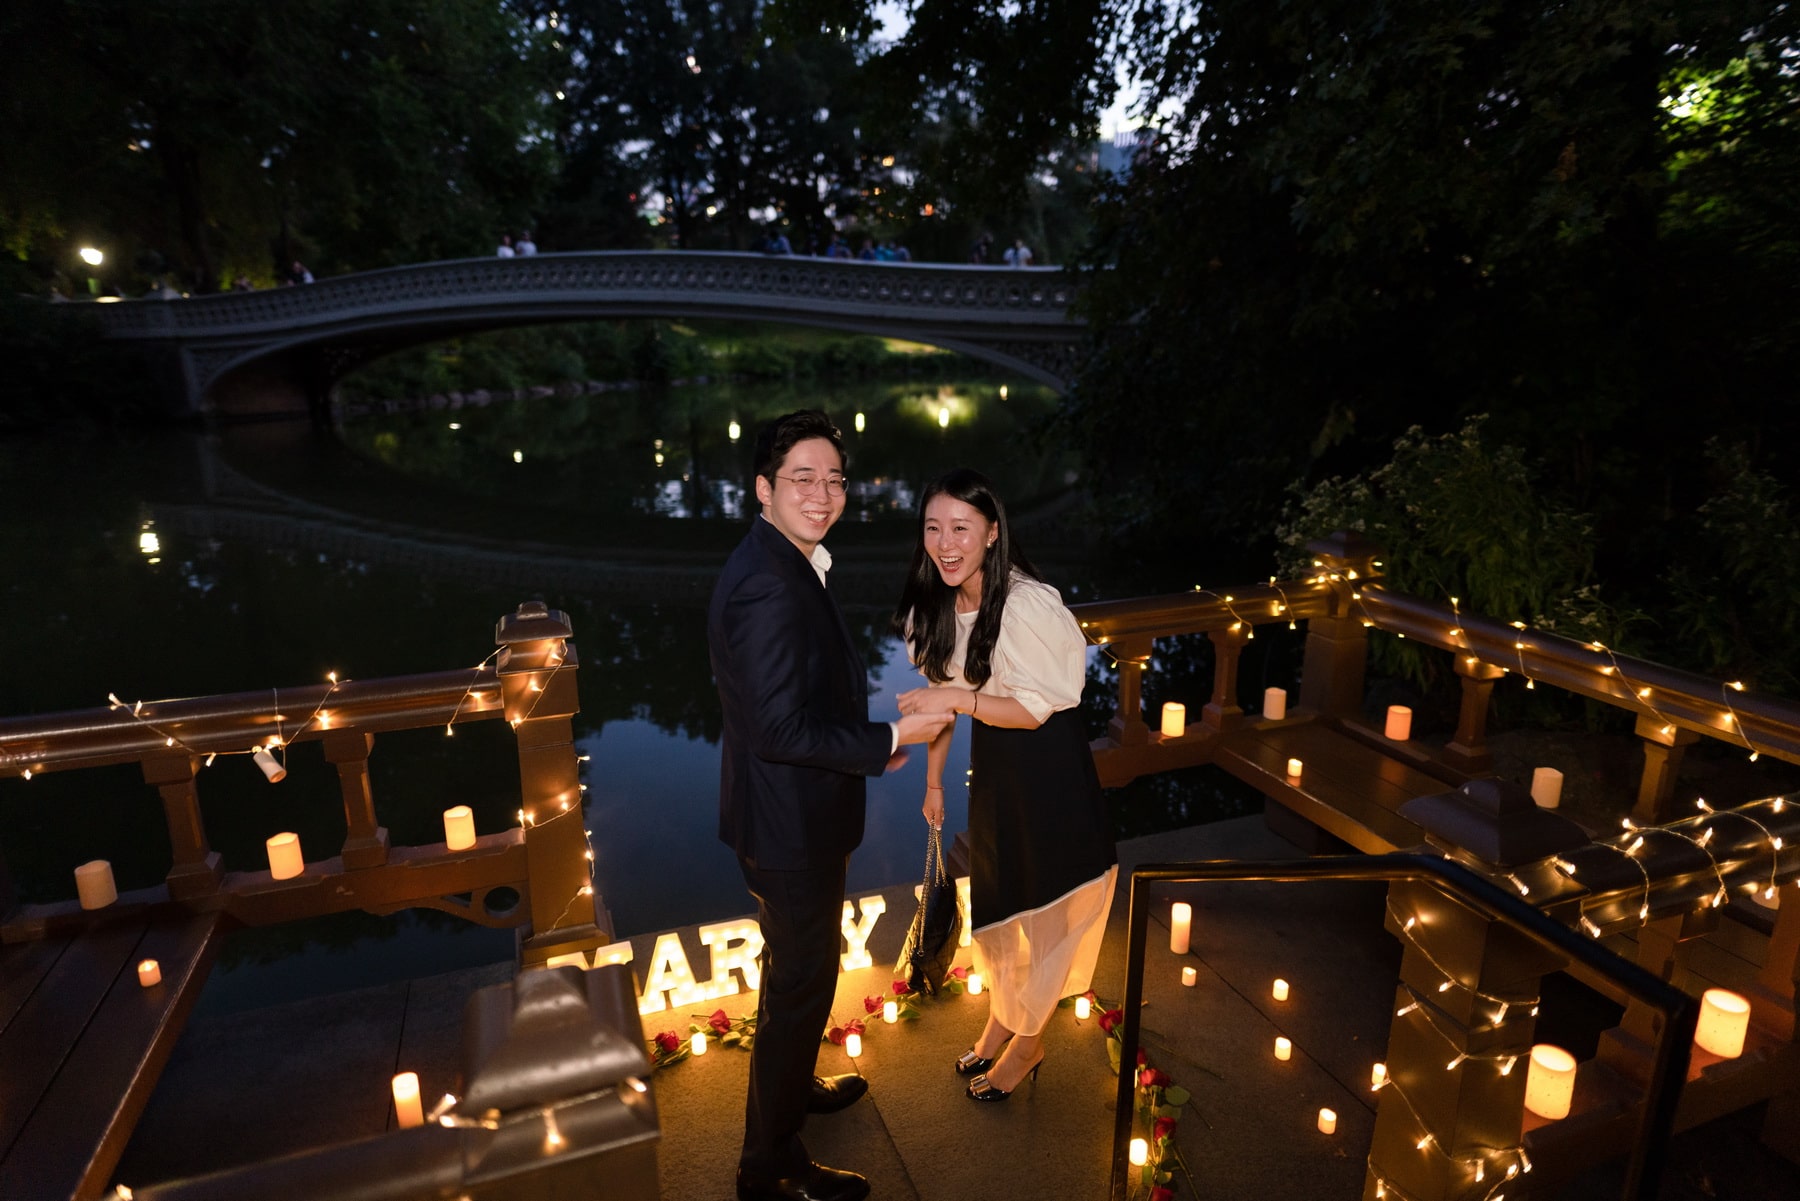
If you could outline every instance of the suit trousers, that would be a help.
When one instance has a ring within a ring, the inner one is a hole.
[[[799,1136],[807,1114],[821,1037],[830,1018],[839,972],[842,912],[848,858],[829,868],[778,871],[761,869],[739,860],[746,884],[756,900],[763,939],[757,1029],[752,1047],[741,1168],[764,1177],[791,1176],[804,1168],[810,1158]]]

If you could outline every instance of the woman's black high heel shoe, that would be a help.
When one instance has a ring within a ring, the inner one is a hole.
[[[975,1077],[968,1087],[967,1094],[970,1099],[980,1102],[1004,1102],[1012,1095],[1012,1091],[1002,1090],[989,1084],[987,1076],[983,1074]],[[1028,1070],[1027,1076],[1034,1084],[1043,1062],[1042,1058]]]
[[[961,1076],[978,1075],[987,1071],[995,1061],[995,1057],[982,1057],[976,1054],[973,1047],[955,1060],[953,1066],[956,1073]]]

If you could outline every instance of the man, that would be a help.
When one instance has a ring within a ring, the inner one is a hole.
[[[755,450],[755,492],[763,510],[726,564],[711,601],[707,626],[712,666],[723,709],[720,837],[735,849],[748,888],[756,899],[764,944],[756,1035],[751,1058],[744,1141],[736,1184],[738,1201],[858,1201],[870,1192],[864,1177],[813,1163],[799,1137],[806,1115],[844,1109],[867,1091],[861,1076],[816,1077],[816,1058],[836,990],[847,860],[863,835],[866,779],[904,761],[900,745],[927,742],[948,724],[948,715],[912,715],[891,724],[867,720],[867,669],[825,584],[831,558],[820,544],[845,507],[844,454],[840,432],[823,412],[802,411],[779,418],[760,431]]]

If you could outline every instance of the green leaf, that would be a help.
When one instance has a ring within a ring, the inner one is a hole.
[[[1190,1092],[1178,1085],[1169,1085],[1164,1091],[1164,1099],[1169,1105],[1178,1109],[1188,1103],[1191,1098]]]
[[[1106,1042],[1107,1053],[1110,1067],[1115,1076],[1119,1071],[1121,1055],[1120,1045],[1117,1040],[1109,1038]]]

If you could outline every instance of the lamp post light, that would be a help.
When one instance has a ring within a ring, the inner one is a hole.
[[[104,261],[104,255],[102,251],[91,246],[84,246],[78,250],[78,256],[88,267],[96,269],[100,267]],[[87,278],[88,289],[91,295],[97,296],[99,292],[99,282],[97,276],[90,274]]]

